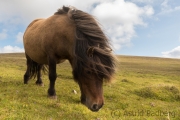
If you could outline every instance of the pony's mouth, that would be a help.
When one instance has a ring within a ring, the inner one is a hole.
[[[83,104],[87,107],[89,107],[87,108],[93,112],[97,112],[101,109],[104,104],[103,102],[101,105],[100,105],[96,103],[90,104],[89,103],[87,98],[85,99],[81,99],[81,103]]]
[[[92,107],[88,108],[93,112],[97,112],[102,108],[103,104],[99,106],[100,105],[94,104],[93,103]]]

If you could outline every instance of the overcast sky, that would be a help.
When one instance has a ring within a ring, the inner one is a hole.
[[[82,10],[91,14],[95,16],[99,21],[103,27],[104,32],[106,33],[111,41],[114,50],[116,54],[125,55],[144,56],[167,57],[176,58],[180,58],[180,1],[176,0],[27,0],[29,1],[21,0],[0,0],[0,53],[24,52],[23,44],[22,40],[24,32],[29,23],[33,20],[39,18],[46,18],[50,16],[60,8],[64,5],[68,6],[69,5],[74,6],[78,9]]]

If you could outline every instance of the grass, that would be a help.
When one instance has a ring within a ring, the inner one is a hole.
[[[56,86],[57,100],[54,100],[47,98],[47,92],[49,81],[47,75],[43,75],[44,88],[36,85],[35,84],[35,80],[31,80],[27,85],[23,85],[23,76],[26,69],[26,62],[24,54],[0,54],[0,120],[32,120],[36,119],[41,120],[179,120],[180,118],[180,59],[174,59],[156,58],[148,57],[124,56],[117,56],[119,61],[117,64],[117,71],[114,80],[111,84],[106,83],[103,85],[104,91],[105,104],[99,112],[92,112],[85,107],[84,105],[80,104],[80,91],[78,85],[73,80],[71,67],[67,61],[57,66],[57,71],[58,77],[56,81]],[[73,90],[77,90],[77,94],[74,94]]]

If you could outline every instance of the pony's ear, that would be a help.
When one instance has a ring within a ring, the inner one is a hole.
[[[54,15],[63,14],[67,14],[70,8],[65,6],[63,6],[62,9],[58,9],[58,11],[54,13]]]
[[[64,13],[65,11],[67,13],[68,12],[70,8],[65,6],[63,6]]]

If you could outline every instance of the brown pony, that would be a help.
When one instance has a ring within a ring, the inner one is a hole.
[[[48,65],[49,77],[50,83],[48,91],[48,95],[51,97],[56,97],[55,86],[55,81],[57,76],[56,71],[56,64],[63,62],[66,58],[70,63],[73,70],[73,76],[75,80],[78,84],[80,88],[81,92],[81,103],[85,104],[90,110],[94,111],[98,111],[104,104],[102,84],[103,85],[103,80],[110,81],[114,72],[115,60],[112,54],[108,39],[103,32],[94,18],[89,14],[71,7],[63,7],[64,8],[58,10],[55,14],[50,17],[46,19],[38,19],[33,21],[27,28],[25,32],[23,37],[25,52],[27,60],[27,69],[24,75],[24,83],[27,84],[29,79],[33,77],[37,76],[36,84],[42,85],[41,75],[41,71],[44,67],[44,65]]]

